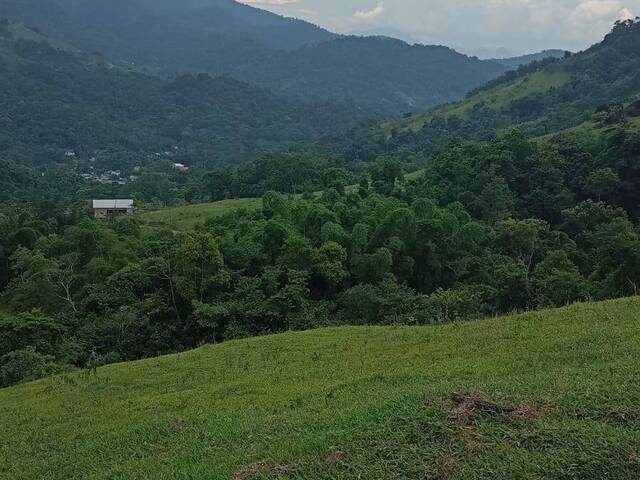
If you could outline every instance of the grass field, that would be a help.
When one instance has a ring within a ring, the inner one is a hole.
[[[230,342],[177,355],[101,368],[95,372],[57,377],[0,391],[0,478],[13,480],[234,479],[412,480],[437,479],[640,479],[640,299],[636,298],[470,323],[435,327],[358,327],[321,330]]]
[[[181,230],[192,228],[197,224],[202,223],[208,219],[227,214],[242,209],[247,209],[251,210],[260,208],[262,204],[262,200],[257,198],[243,198],[239,199],[224,200],[216,202],[190,205],[144,212],[140,214],[143,221],[151,225],[162,225]]]
[[[579,143],[581,147],[592,154],[596,154],[601,151],[604,143],[610,140],[613,135],[618,131],[619,125],[608,125],[602,126],[592,121],[588,121],[571,128],[570,128],[538,138],[545,141],[560,136],[565,136]],[[640,131],[640,117],[635,117],[627,119],[625,126],[629,131]]]
[[[472,109],[481,104],[487,108],[497,110],[518,99],[523,98],[533,93],[544,92],[553,87],[558,87],[566,83],[570,79],[567,74],[559,73],[538,72],[523,78],[517,79],[505,85],[501,85],[479,93],[470,98],[438,108],[427,113],[409,119],[399,124],[389,124],[388,128],[394,126],[406,130],[418,131],[435,116],[449,117],[454,116],[465,118]]]
[[[207,219],[217,217],[243,209],[254,210],[261,208],[263,201],[259,198],[242,198],[238,199],[231,199],[208,203],[188,205],[184,206],[148,211],[140,213],[141,220],[151,226],[164,226],[178,230],[186,230],[194,228],[198,224],[204,223]],[[405,175],[406,180],[417,180],[424,170],[418,170]],[[358,185],[350,185],[344,188],[348,192],[358,192]],[[320,196],[322,192],[317,192],[316,195]]]

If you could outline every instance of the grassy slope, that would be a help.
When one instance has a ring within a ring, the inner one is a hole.
[[[163,209],[145,212],[141,213],[141,219],[151,225],[162,225],[179,230],[189,229],[200,223],[208,219],[224,215],[244,208],[253,210],[260,208],[262,204],[262,200],[258,198],[243,198],[239,199],[232,199],[209,203],[189,205],[179,207]]]
[[[551,73],[542,71],[481,92],[467,99],[441,107],[421,115],[413,117],[399,124],[388,124],[386,128],[396,127],[400,129],[418,131],[429,121],[437,116],[448,117],[457,116],[463,118],[475,107],[482,104],[489,109],[496,110],[506,106],[515,100],[522,98],[533,93],[544,92],[551,88],[560,86],[568,81],[569,77],[566,73]]]
[[[281,478],[312,479],[635,479],[640,478],[640,370],[636,367],[640,352],[640,298],[635,298],[478,322],[437,327],[344,328],[320,330],[231,342],[178,355],[101,368],[96,373],[53,378],[0,391],[0,479],[32,479],[229,479],[243,467],[265,459],[289,466],[290,472]],[[522,420],[477,411],[468,423],[451,420],[450,393],[478,389],[502,403],[547,405],[543,416]],[[348,453],[346,464],[330,465],[325,459],[338,449]]]
[[[581,143],[585,149],[592,152],[596,150],[617,131],[619,125],[603,126],[591,121],[580,124],[574,127],[570,128],[538,138],[544,141],[552,139],[559,136],[565,136]],[[624,127],[629,130],[640,130],[640,117],[628,118]]]
[[[221,216],[242,209],[256,210],[262,207],[262,202],[261,198],[242,198],[238,199],[231,199],[214,202],[190,205],[143,212],[139,215],[142,221],[152,226],[165,226],[178,230],[192,229],[198,224],[204,223],[207,219]],[[423,170],[418,170],[404,176],[408,180],[416,180],[423,172]],[[357,192],[359,186],[355,185],[349,185],[344,189],[348,192]],[[321,196],[320,191],[315,194]]]

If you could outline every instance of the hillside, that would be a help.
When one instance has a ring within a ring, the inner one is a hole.
[[[280,16],[230,0],[177,1],[173,0],[141,0],[131,1],[117,0],[106,3],[98,0],[4,0],[0,6],[0,16],[24,22],[41,30],[61,37],[85,50],[97,50],[130,62],[151,63],[174,67],[187,66],[194,62],[206,62],[210,65],[224,65],[235,54],[241,54],[240,61],[262,54],[270,48],[297,48],[304,45],[332,39],[335,35],[307,22]],[[259,49],[252,53],[250,49]]]
[[[303,479],[484,479],[507,478],[632,480],[640,476],[637,400],[640,390],[635,360],[640,354],[640,299],[591,304],[479,322],[433,327],[355,327],[286,334],[208,346],[187,353],[51,378],[34,383],[0,390],[0,478],[11,479],[200,479],[298,478]]]
[[[27,167],[37,171],[58,164],[82,173],[118,170],[130,175],[134,166],[152,165],[154,171],[170,171],[171,162],[183,162],[192,167],[212,168],[226,162],[242,162],[272,150],[309,142],[322,135],[353,124],[358,118],[333,105],[305,104],[284,99],[258,87],[227,77],[195,76],[185,75],[170,80],[147,74],[135,68],[115,66],[99,55],[84,53],[65,43],[43,35],[22,25],[4,22],[0,26],[0,107],[4,113],[0,120],[0,161],[12,163],[5,170]],[[31,188],[33,181],[29,180],[14,188]],[[74,152],[73,158],[65,157],[65,152]]]
[[[259,198],[241,198],[237,199],[231,199],[208,203],[188,205],[180,207],[168,208],[144,212],[141,216],[142,221],[150,225],[164,226],[178,230],[185,230],[190,229],[199,224],[203,224],[207,220],[238,211],[242,209],[255,210],[259,210],[262,206],[262,200]]]
[[[509,68],[497,62],[486,62],[466,56],[446,47],[415,45],[409,45],[402,41],[383,37],[343,37],[331,41],[309,46],[293,51],[278,53],[234,70],[232,74],[246,80],[255,79],[258,83],[271,89],[299,99],[325,97],[344,103],[354,102],[361,108],[372,109],[381,114],[421,110],[462,98],[466,93],[504,73]]]
[[[432,151],[454,140],[486,140],[507,129],[517,127],[532,135],[542,136],[589,121],[596,111],[613,112],[609,120],[614,123],[624,118],[615,116],[620,104],[633,102],[640,94],[640,79],[637,74],[640,64],[640,21],[619,22],[608,36],[601,42],[582,52],[559,59],[549,59],[524,66],[501,77],[470,93],[465,100],[438,108],[399,122],[385,124],[375,135],[385,134],[386,148]],[[630,118],[638,115],[636,107],[625,112]]]
[[[282,17],[230,0],[208,0],[184,2],[165,0],[159,4],[150,0],[121,0],[106,2],[98,0],[7,0],[0,3],[0,16],[25,23],[85,51],[102,53],[112,62],[147,66],[171,74],[208,72],[217,75],[224,74],[265,87],[299,100],[334,101],[370,115],[395,115],[414,110],[424,110],[443,103],[460,99],[469,91],[504,73],[509,68],[497,62],[483,61],[465,56],[449,49],[435,46],[409,45],[401,41],[376,37],[359,38],[339,36],[302,21]]]
[[[566,51],[555,49],[545,50],[540,52],[524,55],[512,57],[491,59],[494,61],[505,65],[511,69],[515,70],[524,65],[527,65],[531,63],[541,61],[550,58],[562,58],[566,55]]]
[[[262,197],[240,197],[211,202],[201,203],[143,211],[138,218],[144,223],[151,226],[162,226],[177,230],[187,230],[192,229],[197,225],[203,224],[208,221],[228,214],[237,213],[245,210],[250,212],[262,210],[263,206]],[[425,171],[417,170],[402,176],[405,181],[417,180]],[[346,193],[357,193],[358,185],[353,184],[344,186]],[[314,193],[318,198],[323,192],[319,191]],[[302,195],[298,194],[293,197],[299,197]]]

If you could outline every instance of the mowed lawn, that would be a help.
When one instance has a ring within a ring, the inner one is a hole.
[[[432,327],[355,327],[327,329],[230,342],[177,355],[119,365],[0,390],[0,478],[13,480],[132,479],[411,479],[640,479],[640,298],[610,302],[578,305],[563,309],[469,323]]]

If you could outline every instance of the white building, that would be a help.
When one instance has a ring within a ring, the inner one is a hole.
[[[112,214],[133,214],[133,205],[134,201],[130,199],[106,199],[104,200],[93,200],[93,209],[95,218],[103,218]]]

